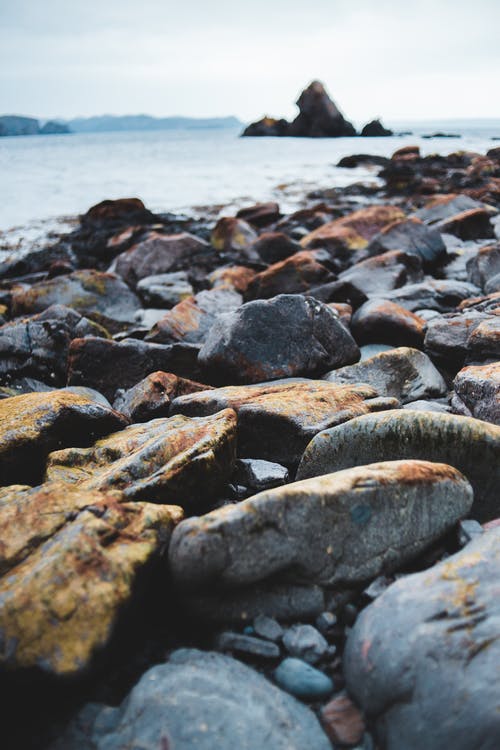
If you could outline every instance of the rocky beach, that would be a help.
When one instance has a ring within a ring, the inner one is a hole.
[[[231,215],[182,215],[153,212],[138,198],[108,199],[86,210],[68,231],[0,261],[0,687],[3,698],[1,745],[6,750],[234,750],[445,750],[496,750],[500,745],[500,204],[500,149],[423,156],[417,146],[404,146],[389,158],[358,152],[339,164],[345,171],[369,164],[378,180],[306,193],[299,210],[287,214],[275,201],[247,205]]]

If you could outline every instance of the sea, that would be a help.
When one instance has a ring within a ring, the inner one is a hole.
[[[341,157],[355,153],[367,153],[388,156],[403,145],[416,144],[426,154],[468,150],[483,153],[500,143],[500,119],[416,123],[386,123],[398,131],[411,131],[411,135],[405,134],[382,138],[303,139],[299,138],[241,138],[239,128],[91,133],[0,138],[0,246],[4,251],[39,240],[41,235],[74,222],[74,217],[103,199],[137,196],[153,211],[203,215],[208,207],[221,213],[228,213],[258,201],[277,200],[285,212],[302,206],[305,193],[318,189],[342,187],[355,182],[377,182],[376,170],[367,168],[345,169],[336,166]],[[423,138],[435,132],[454,133],[458,138]]]

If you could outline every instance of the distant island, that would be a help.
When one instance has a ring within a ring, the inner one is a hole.
[[[149,131],[183,129],[206,129],[237,128],[243,125],[237,117],[193,118],[176,116],[161,118],[145,115],[126,115],[122,116],[106,115],[66,120],[49,120],[42,124],[36,118],[13,115],[0,116],[0,136],[44,135],[51,134],[134,131]]]

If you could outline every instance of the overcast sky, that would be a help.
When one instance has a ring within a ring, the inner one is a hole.
[[[113,0],[0,0],[0,113],[31,114],[40,117],[144,113],[159,115],[216,116],[234,114],[247,121],[268,114],[290,117],[295,114],[294,102],[303,87],[314,78],[322,80],[345,115],[358,123],[379,115],[386,119],[500,117],[500,0],[351,0]]]

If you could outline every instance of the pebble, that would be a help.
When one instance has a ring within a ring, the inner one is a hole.
[[[308,700],[313,700],[327,697],[334,691],[334,685],[332,680],[322,672],[308,664],[300,659],[289,657],[284,659],[274,672],[274,677],[277,683],[281,688],[295,696],[301,698]]]
[[[288,481],[289,473],[285,466],[277,463],[260,459],[241,459],[237,462],[236,473],[239,482],[252,489],[258,491],[273,488],[284,484]]]
[[[324,657],[328,650],[328,643],[320,632],[311,625],[305,624],[297,624],[289,628],[285,633],[283,637],[283,645],[291,656],[301,659],[311,664],[316,664]]]
[[[470,542],[479,537],[483,533],[483,529],[481,525],[478,521],[471,519],[468,519],[460,521],[458,532],[458,541],[461,547],[465,546]]]
[[[218,635],[215,645],[218,650],[236,652],[268,659],[279,658],[280,654],[280,648],[275,643],[248,635],[227,631]]]
[[[365,725],[362,713],[347,695],[341,695],[335,697],[321,709],[320,715],[322,724],[325,731],[332,743],[350,747],[357,745],[362,741],[365,729]]]
[[[368,597],[373,600],[382,594],[392,582],[392,580],[385,576],[379,576],[370,583],[370,585],[362,592]]]
[[[336,615],[329,611],[325,611],[318,616],[315,623],[318,630],[325,636],[337,623],[337,619]]]
[[[283,636],[283,629],[279,623],[273,618],[263,615],[258,615],[253,622],[253,630],[260,637],[270,641],[276,642],[280,641]]]

